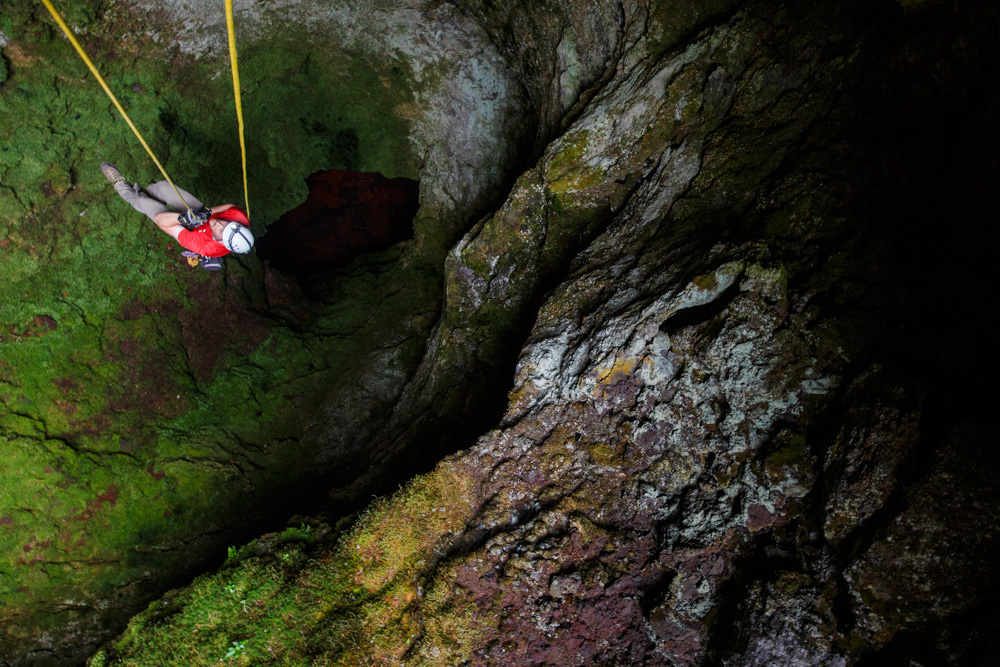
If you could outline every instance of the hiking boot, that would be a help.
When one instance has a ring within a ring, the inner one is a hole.
[[[114,186],[123,183],[128,184],[117,168],[112,164],[107,162],[103,162],[100,167],[102,172]]]

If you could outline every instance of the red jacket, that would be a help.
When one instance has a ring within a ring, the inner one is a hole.
[[[178,242],[187,249],[206,257],[221,257],[231,253],[223,244],[214,239],[210,224],[206,223],[191,231],[185,230],[181,231],[177,238]],[[235,206],[224,211],[211,215],[209,221],[216,219],[238,222],[249,227],[249,220],[246,214],[240,209]]]

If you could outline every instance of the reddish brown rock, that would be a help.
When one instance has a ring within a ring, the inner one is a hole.
[[[412,221],[418,207],[418,182],[404,178],[387,178],[379,174],[339,170],[312,173],[307,179],[309,194],[307,200],[272,224],[257,245],[259,255],[284,272],[297,275],[319,272],[339,267],[361,254],[383,250],[413,237]]]

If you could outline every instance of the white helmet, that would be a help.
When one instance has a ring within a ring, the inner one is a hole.
[[[222,230],[222,244],[230,251],[235,253],[244,254],[249,252],[253,246],[254,242],[254,238],[252,233],[248,227],[236,221],[230,223]]]

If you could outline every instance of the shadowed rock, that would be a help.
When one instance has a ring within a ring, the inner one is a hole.
[[[309,191],[307,200],[272,224],[258,245],[258,255],[283,272],[295,275],[314,273],[337,268],[359,255],[386,249],[413,236],[412,222],[418,207],[419,182],[401,177],[390,179],[379,174],[337,170],[313,173],[306,180]]]

